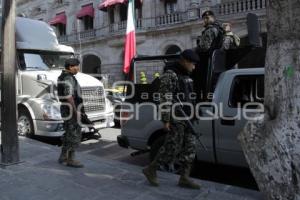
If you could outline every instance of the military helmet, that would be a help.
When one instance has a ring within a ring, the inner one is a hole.
[[[209,10],[205,11],[202,15],[202,19],[207,16],[215,16],[213,11]]]

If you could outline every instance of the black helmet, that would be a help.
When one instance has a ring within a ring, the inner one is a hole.
[[[213,12],[214,11],[208,10],[206,11],[202,14],[202,19],[207,16],[215,16]]]
[[[77,66],[81,63],[80,62],[77,58],[70,58],[66,60],[65,63],[65,68],[69,68],[71,66]]]
[[[180,54],[182,58],[183,58],[191,62],[196,63],[200,61],[199,57],[192,49],[189,49],[185,50]]]

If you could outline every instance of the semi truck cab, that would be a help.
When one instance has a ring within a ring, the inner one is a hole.
[[[49,25],[44,22],[21,17],[17,17],[16,22],[16,39],[17,57],[16,55],[17,71],[16,75],[17,87],[18,129],[19,135],[31,137],[35,135],[54,137],[60,137],[64,133],[63,122],[60,112],[60,103],[57,96],[57,79],[64,68],[65,59],[75,56],[74,49],[71,47],[59,44],[55,32]],[[84,107],[88,117],[94,124],[95,129],[100,129],[114,126],[114,115],[112,105],[106,98],[103,84],[97,79],[87,74],[79,73],[75,76],[80,86]],[[90,131],[88,127],[83,126],[81,131],[86,132]]]

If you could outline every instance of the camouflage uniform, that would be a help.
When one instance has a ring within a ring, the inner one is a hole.
[[[223,29],[218,23],[214,23],[205,27],[205,29],[202,33],[202,35],[198,37],[197,42],[198,50],[201,52],[211,52],[216,49],[220,49],[222,47],[224,30]]]
[[[61,108],[61,114],[63,118],[68,118],[71,114],[71,118],[64,121],[64,128],[65,132],[62,138],[62,148],[69,151],[74,151],[75,148],[78,147],[81,141],[82,134],[81,133],[81,128],[78,122],[77,117],[71,109],[70,111],[70,107],[66,105],[62,105]],[[71,95],[74,99],[74,101],[77,108],[80,105],[82,101],[79,94],[79,90],[78,83],[74,76],[70,73],[64,70],[58,79],[59,83],[58,84],[58,94],[61,102],[65,104],[66,104],[66,99],[63,99]]]
[[[224,35],[223,44],[223,49],[227,50],[230,49],[234,49],[238,47],[239,47],[240,43],[240,39],[237,35],[233,34],[230,30],[230,32],[228,32]]]
[[[171,105],[176,102],[169,94],[171,93],[175,95],[179,93],[183,93],[186,95],[192,91],[192,79],[190,79],[188,75],[183,75],[179,72],[175,73],[174,70],[168,69],[160,78],[160,85],[159,92],[161,95],[160,103],[162,104],[169,103],[162,108],[165,110],[169,110],[161,114],[161,118],[163,122],[170,122],[170,131],[167,135],[164,144],[159,151],[155,159],[158,165],[163,166],[174,162],[177,158],[181,166],[180,173],[183,173],[188,170],[194,160],[196,152],[196,139],[185,121],[181,121],[174,119],[171,115]],[[189,117],[190,112],[188,109],[182,108]],[[179,114],[176,107],[175,112],[176,116],[184,117]],[[187,99],[181,99],[182,102],[187,102],[194,103]],[[175,68],[176,69],[180,68],[177,65]]]

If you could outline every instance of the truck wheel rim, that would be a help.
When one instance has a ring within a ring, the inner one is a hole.
[[[25,136],[30,134],[31,132],[31,127],[30,120],[25,116],[20,116],[20,118],[18,120],[18,134],[21,136]]]

